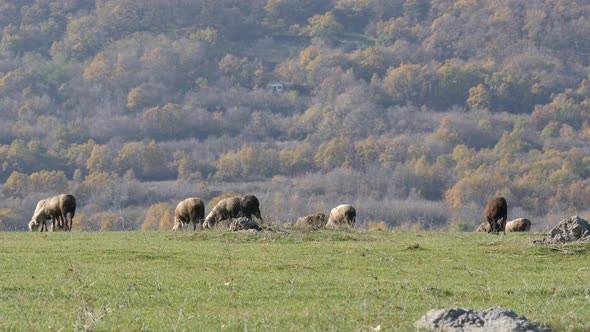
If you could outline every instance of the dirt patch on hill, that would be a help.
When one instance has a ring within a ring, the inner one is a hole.
[[[522,331],[533,332],[548,332],[553,331],[528,320],[523,316],[519,315],[512,311],[497,307],[480,311],[476,311],[472,309],[457,308],[437,309],[431,310],[424,316],[413,324],[419,330],[441,331],[454,332],[480,332],[497,331],[518,332]]]
[[[573,216],[563,220],[550,231],[549,230],[547,237],[543,240],[533,242],[536,244],[561,244],[576,241],[590,241],[590,223],[578,216]]]

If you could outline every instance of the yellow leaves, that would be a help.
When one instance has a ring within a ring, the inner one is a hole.
[[[306,143],[302,143],[304,144],[299,144],[295,147],[291,149],[284,149],[279,152],[280,168],[281,172],[285,174],[292,174],[298,172],[302,172],[310,169],[313,165],[313,152],[311,146]]]
[[[299,60],[299,64],[302,68],[306,68],[308,65],[310,63],[320,56],[320,52],[319,49],[314,46],[310,46],[300,52]]]
[[[143,231],[154,230],[152,231],[161,230],[159,231],[167,230],[171,230],[173,226],[173,217],[174,209],[171,204],[165,203],[157,203],[150,206],[147,211],[143,222],[141,228]]]
[[[332,138],[330,141],[321,145],[320,146],[314,158],[315,163],[323,169],[328,170],[339,167],[347,167],[351,165],[354,157],[354,146],[350,138],[346,137]]]
[[[48,171],[44,170],[28,175],[14,171],[8,178],[3,186],[2,191],[5,195],[9,196],[22,198],[32,192],[62,192],[67,191],[69,185],[67,177],[63,171]]]
[[[462,144],[455,146],[453,150],[452,155],[453,160],[458,161],[469,157],[473,155],[475,151],[467,146],[463,144]]]
[[[215,176],[222,179],[235,179],[239,177],[242,173],[240,161],[237,152],[232,151],[228,151],[218,159],[217,166],[217,171]]]
[[[334,37],[338,34],[343,31],[343,26],[337,22],[333,13],[331,12],[327,12],[323,15],[316,15],[308,19],[309,25],[303,29],[310,37],[314,37],[329,38]]]
[[[127,107],[131,109],[143,105],[142,100],[144,99],[143,96],[143,92],[141,88],[139,87],[135,87],[130,90],[127,97]]]
[[[478,84],[477,86],[469,89],[469,96],[467,100],[467,105],[473,110],[489,110],[491,103],[491,95],[487,89],[483,84]]]
[[[454,6],[455,8],[465,12],[470,13],[474,11],[479,8],[480,8],[480,5],[478,0],[459,0],[455,1]]]
[[[240,177],[266,177],[274,175],[279,171],[280,163],[279,153],[273,149],[266,149],[249,145],[245,145],[237,152],[229,151],[218,160],[216,176],[223,179],[236,179]]]
[[[512,132],[504,132],[501,138],[494,148],[494,152],[504,158],[513,159],[517,155],[523,152],[526,144],[522,140],[522,131],[515,128]]]
[[[21,198],[27,195],[31,190],[32,186],[29,177],[25,174],[14,171],[8,178],[2,187],[2,191],[5,195],[15,197],[19,197]]]
[[[67,191],[68,187],[68,179],[63,171],[47,171],[43,170],[38,172],[32,173],[30,176],[31,185],[33,191],[40,192],[63,192]]]
[[[84,79],[88,81],[104,81],[109,79],[110,75],[110,67],[107,61],[105,54],[101,52],[96,55],[90,63],[84,68],[83,75]]]
[[[168,103],[163,107],[158,106],[150,108],[144,111],[142,115],[142,126],[149,130],[156,130],[162,132],[168,132],[169,134],[179,130],[182,125],[182,116],[180,111],[181,105],[173,104]]]
[[[107,172],[112,170],[112,166],[113,158],[112,153],[109,147],[102,145],[94,145],[91,153],[89,157],[86,161],[86,166],[90,173],[103,172]]]
[[[462,208],[470,202],[484,203],[488,198],[500,193],[506,193],[510,188],[510,179],[497,172],[491,172],[481,169],[471,175],[466,176],[461,179],[450,189],[444,195],[446,202],[453,208]]]
[[[363,142],[357,143],[355,146],[356,154],[356,158],[361,165],[367,165],[378,160],[384,149],[383,144],[376,139],[371,135],[368,135],[370,136]]]
[[[457,145],[460,141],[458,133],[454,129],[448,116],[444,117],[437,131],[427,136],[427,140],[440,141],[447,144],[452,145]]]

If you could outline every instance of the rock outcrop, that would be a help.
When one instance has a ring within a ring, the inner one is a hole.
[[[431,310],[413,325],[419,330],[441,331],[452,332],[490,332],[494,331],[517,332],[548,332],[553,331],[528,320],[523,316],[519,315],[512,311],[497,307],[480,311],[476,311],[472,309],[458,308],[437,309]]]

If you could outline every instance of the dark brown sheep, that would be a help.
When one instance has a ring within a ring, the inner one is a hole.
[[[507,217],[507,203],[504,197],[495,197],[489,201],[485,208],[484,213],[486,219],[489,225],[488,232],[498,233],[501,231],[505,234],[506,223]]]
[[[259,201],[257,197],[253,195],[245,195],[240,197],[240,201],[242,212],[242,216],[249,218],[253,215],[261,221],[263,221],[261,214]]]
[[[205,209],[204,204],[202,200],[198,198],[188,198],[178,203],[175,209],[175,213],[173,231],[179,230],[183,230],[184,223],[185,224],[193,223],[193,230],[196,230],[197,224],[201,224],[204,222],[205,214]]]

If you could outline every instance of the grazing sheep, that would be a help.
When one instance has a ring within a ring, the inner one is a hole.
[[[261,212],[259,206],[259,201],[257,197],[253,195],[245,195],[240,197],[240,201],[242,213],[242,216],[249,218],[253,215],[261,221],[263,221],[261,216]]]
[[[346,225],[354,227],[356,220],[356,211],[354,207],[350,205],[346,204],[342,204],[332,209],[329,216],[326,226],[335,226]]]
[[[222,221],[240,217],[241,211],[241,202],[239,196],[235,196],[220,200],[213,208],[207,216],[203,224],[203,228],[213,228],[217,224]]]
[[[506,232],[526,232],[530,231],[531,226],[531,222],[529,219],[525,218],[519,218],[513,220],[506,223],[506,229],[505,227]]]
[[[71,230],[74,217],[76,213],[76,200],[73,195],[62,194],[43,199],[38,202],[30,222],[29,223],[29,231],[36,231],[40,228],[40,232],[47,231],[47,220],[51,219],[51,232],[55,231],[57,225],[57,229]]]
[[[243,196],[235,196],[223,199],[216,204],[207,216],[203,225],[204,228],[212,228],[222,221],[241,217],[252,218],[253,215],[262,221],[258,198],[253,195],[245,195]]]
[[[52,196],[46,200],[45,209],[46,211],[53,220],[56,221],[59,229],[63,229],[67,231],[71,230],[75,213],[76,207],[76,200],[73,195],[65,194],[59,194],[61,195]],[[54,222],[53,227],[56,223]]]
[[[30,231],[38,231],[40,226],[40,232],[47,231],[46,219],[47,220],[52,218],[47,214],[45,210],[45,206],[46,200],[44,199],[38,202],[31,220],[28,225]],[[53,224],[52,227],[53,229]]]
[[[47,198],[38,202],[31,220],[29,223],[29,231],[36,231],[40,228],[40,232],[48,231],[46,221],[50,219],[52,220],[52,225],[51,232],[56,231],[56,224],[58,229],[71,230],[76,207],[76,201],[73,195],[66,194],[62,194]]]
[[[175,231],[179,229],[183,230],[184,223],[185,224],[193,223],[193,230],[195,230],[196,232],[197,224],[202,224],[204,221],[205,213],[205,209],[204,204],[202,200],[198,198],[188,198],[178,203],[175,209],[175,213],[173,231]]]
[[[502,197],[495,197],[489,201],[485,208],[484,214],[489,225],[488,232],[498,233],[501,231],[505,234],[506,221],[507,217],[507,204],[506,200]],[[500,223],[497,222],[500,221]]]
[[[314,213],[316,214],[312,214],[302,217],[298,218],[294,226],[303,227],[320,228],[326,226],[327,220],[326,215],[322,213]]]

